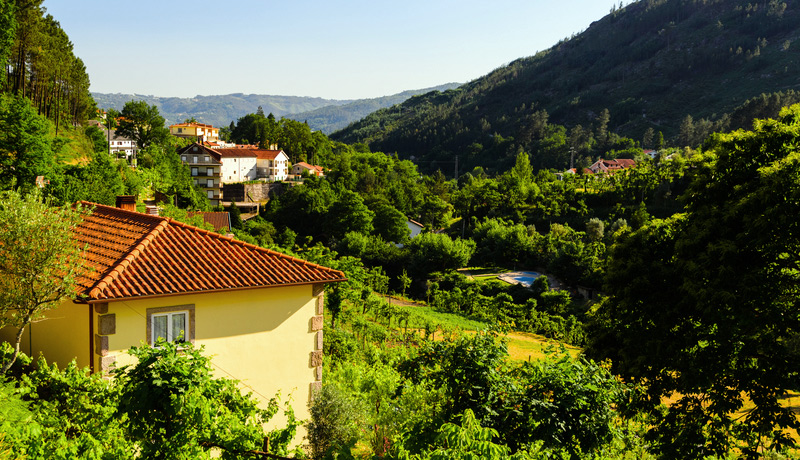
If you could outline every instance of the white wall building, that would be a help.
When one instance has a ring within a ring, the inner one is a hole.
[[[273,181],[282,181],[287,179],[289,170],[289,158],[283,150],[266,150],[259,149],[252,150],[257,156],[258,177],[267,179]]]
[[[105,131],[109,144],[110,152],[120,158],[124,157],[124,158],[129,159],[138,152],[138,147],[135,140],[124,137],[118,134],[116,130],[112,130],[109,136],[108,131]]]
[[[256,180],[257,176],[257,162],[258,158],[254,150],[250,149],[221,149],[213,149],[212,151],[219,155],[221,163],[221,179],[222,183],[232,183]]]

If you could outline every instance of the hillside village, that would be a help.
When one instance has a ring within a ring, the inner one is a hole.
[[[0,458],[191,459],[525,459],[799,458],[800,262],[797,252],[800,191],[800,105],[786,88],[768,95],[736,94],[738,106],[713,121],[684,115],[653,120],[619,106],[586,111],[596,98],[578,81],[570,115],[551,92],[507,90],[532,64],[558,55],[571,66],[585,59],[585,37],[603,37],[615,47],[620,37],[604,35],[608,24],[649,21],[636,40],[662,56],[683,53],[692,62],[706,51],[676,46],[662,52],[659,37],[692,24],[784,37],[797,32],[783,21],[800,13],[795,5],[773,1],[758,3],[642,0],[620,7],[582,33],[533,58],[517,61],[456,89],[415,96],[400,105],[378,111],[330,136],[306,123],[255,108],[218,128],[191,112],[183,122],[168,124],[154,103],[133,99],[118,108],[97,106],[88,92],[88,75],[60,24],[39,3],[0,2],[0,179]],[[761,36],[764,55],[792,66],[793,40],[775,53]],[[738,68],[757,73],[770,63]],[[579,75],[577,70],[563,77],[564,86]]]

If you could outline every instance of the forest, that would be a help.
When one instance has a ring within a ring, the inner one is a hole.
[[[324,384],[310,405],[311,420],[296,420],[291,405],[276,399],[263,408],[232,379],[216,376],[202,348],[166,342],[129,350],[139,363],[115,369],[111,380],[72,364],[61,368],[36,357],[18,356],[7,343],[0,350],[5,371],[0,384],[0,459],[123,458],[505,459],[798,458],[799,296],[800,108],[792,91],[754,97],[730,112],[725,123],[684,119],[674,138],[651,128],[640,141],[618,134],[608,109],[581,127],[553,124],[547,111],[537,107],[512,138],[493,133],[491,143],[473,146],[474,158],[494,149],[504,158],[490,167],[464,160],[458,170],[443,152],[438,164],[378,150],[374,142],[340,142],[297,121],[256,110],[221,130],[233,142],[281,146],[293,162],[306,161],[325,166],[325,178],[309,177],[268,201],[256,216],[245,220],[235,204],[228,209],[235,238],[345,272],[348,281],[329,287],[325,297]],[[43,65],[47,47],[28,43],[70,43],[39,3],[0,1],[4,80],[0,97],[0,281],[0,326],[16,325],[10,284],[16,275],[12,238],[40,218],[72,219],[76,200],[113,205],[116,195],[137,195],[140,201],[162,197],[161,215],[202,227],[207,225],[187,212],[212,209],[175,152],[187,142],[170,136],[155,105],[133,100],[101,119],[90,99],[70,99],[81,86],[65,77],[80,61]],[[114,121],[141,148],[135,162],[112,157],[98,124],[112,127]],[[635,168],[593,175],[584,168],[600,157],[635,159]],[[540,274],[529,286],[500,281],[495,274],[521,270]],[[653,10],[679,4],[673,15],[688,11],[688,2],[646,1],[628,5]],[[792,12],[771,2],[748,7],[777,17]],[[261,424],[282,413],[285,424],[267,432]],[[53,72],[44,80],[27,73],[41,65]],[[422,223],[423,232],[411,238],[407,219]],[[724,9],[725,2],[694,2],[700,4]],[[290,441],[301,430],[306,436],[299,445]],[[438,94],[410,99],[420,105]],[[612,12],[605,22],[630,12]],[[575,173],[563,172],[574,161]]]
[[[567,168],[570,164],[570,149],[579,154],[588,140],[585,135],[604,125],[612,132],[641,143],[641,148],[655,148],[661,131],[666,146],[698,146],[710,133],[751,127],[737,122],[735,112],[763,117],[777,117],[776,106],[766,114],[763,98],[779,98],[787,104],[797,103],[797,27],[800,9],[796,3],[779,1],[645,0],[619,6],[584,30],[530,57],[520,58],[458,88],[414,97],[399,105],[377,111],[330,136],[346,143],[365,142],[372,150],[396,153],[403,159],[413,158],[426,173],[432,173],[446,162],[452,166],[457,156],[462,167],[458,175],[480,165],[493,173],[507,170],[520,149],[532,155],[532,163],[549,168]],[[604,155],[609,148],[595,135],[599,145],[594,154]],[[564,126],[562,131],[542,130],[545,124]]]

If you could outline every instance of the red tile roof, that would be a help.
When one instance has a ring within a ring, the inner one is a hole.
[[[323,167],[316,165],[311,165],[305,162],[299,162],[294,164],[294,166],[298,166],[311,171],[315,171],[324,172]]]
[[[223,148],[217,148],[210,151],[217,153],[221,158],[237,158],[250,157],[248,158],[257,157],[255,150],[251,149],[224,148]]]
[[[631,159],[617,159],[615,160],[610,160],[609,163],[615,162],[615,164],[622,168],[627,168],[635,166],[636,164],[635,160]]]
[[[169,219],[82,201],[81,205],[95,208],[74,231],[78,244],[86,247],[85,256],[90,271],[79,281],[78,296],[89,302],[229,290],[344,281],[346,276],[341,272],[230,238]]]
[[[251,151],[253,151],[259,159],[264,160],[272,160],[276,159],[279,154],[283,152],[283,150],[271,150],[259,149],[255,149]]]
[[[179,150],[177,154],[181,155],[185,154],[192,155],[197,155],[200,153],[211,156],[213,158],[218,162],[223,158],[241,158],[245,157],[250,158],[258,157],[257,156],[252,149],[226,148],[219,148],[211,149],[199,143],[194,143]],[[197,150],[193,149],[197,146]]]
[[[223,229],[230,229],[230,216],[228,212],[189,212],[187,217],[192,217],[196,215],[200,215],[203,218],[204,222],[210,224],[214,227],[215,231],[219,231]]]
[[[627,169],[636,166],[636,162],[631,159],[627,159],[605,160],[601,158],[592,165],[591,164],[590,168],[594,173],[607,172],[612,173],[618,170]]]
[[[200,123],[192,122],[188,123],[182,123],[171,125],[170,124],[170,128],[175,127],[195,127],[209,129],[216,129],[212,125]]]

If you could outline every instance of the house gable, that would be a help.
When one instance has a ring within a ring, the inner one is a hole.
[[[92,269],[79,282],[79,297],[88,302],[229,290],[334,282],[346,280],[342,272],[324,267],[169,219],[90,203],[81,203],[94,209],[75,230],[77,242],[86,247],[87,261]]]

